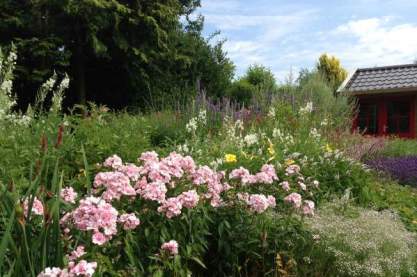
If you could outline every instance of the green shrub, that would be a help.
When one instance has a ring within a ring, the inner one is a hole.
[[[416,156],[417,154],[417,141],[412,139],[387,139],[385,145],[385,146],[379,154],[382,156],[387,157],[395,157],[412,156]]]
[[[228,89],[227,95],[232,101],[238,103],[247,107],[251,104],[252,99],[256,91],[256,88],[246,80],[244,78],[233,83],[229,90]]]

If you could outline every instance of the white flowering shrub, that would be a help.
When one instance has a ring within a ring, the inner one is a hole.
[[[16,63],[17,56],[13,48],[7,55],[0,49],[0,120],[3,120],[10,112],[13,107],[16,103],[16,99],[12,93],[13,81],[13,71]]]
[[[34,110],[29,106],[28,110],[24,114],[20,113],[16,113],[12,110],[17,103],[16,101],[16,97],[13,93],[13,81],[14,77],[13,72],[16,65],[17,55],[13,46],[7,55],[0,49],[0,122],[6,120],[13,123],[25,126],[29,125],[34,115],[35,111],[42,112],[43,110],[43,105],[48,94],[52,92],[52,104],[48,112],[58,114],[62,108],[62,103],[64,96],[64,92],[69,86],[69,78],[67,74],[59,81],[56,73],[42,85],[38,91],[34,107]]]
[[[317,241],[319,250],[315,258],[322,259],[326,256],[333,261],[334,276],[417,276],[415,269],[415,261],[417,250],[416,235],[407,231],[397,215],[387,210],[378,212],[373,210],[350,206],[344,201],[323,205],[317,212],[315,217],[309,218],[307,221]],[[325,266],[331,266],[329,261]]]

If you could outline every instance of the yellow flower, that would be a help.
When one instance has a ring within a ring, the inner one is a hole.
[[[287,166],[291,165],[295,163],[295,161],[291,159],[287,159],[285,162],[286,167]]]
[[[275,155],[275,153],[274,146],[270,140],[268,140],[269,144],[268,151],[271,156]]]
[[[233,163],[237,162],[237,158],[236,155],[232,154],[226,154],[225,157],[225,162],[228,163]]]
[[[327,152],[332,152],[333,151],[329,144],[326,144],[325,148]]]

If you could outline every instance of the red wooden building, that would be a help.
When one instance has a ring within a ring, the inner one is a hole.
[[[408,138],[416,138],[416,128],[417,84],[417,64],[410,64],[408,65],[403,65],[367,68],[358,69],[346,83],[342,91],[357,98],[359,106],[359,112],[355,119],[353,128],[366,134],[379,136],[390,135]]]

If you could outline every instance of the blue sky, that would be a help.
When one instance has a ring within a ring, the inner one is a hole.
[[[304,67],[312,68],[321,53],[325,52],[337,56],[341,61],[344,67],[351,71],[359,67],[367,67],[405,63],[411,63],[417,60],[417,0],[260,0],[202,0],[202,8],[197,11],[205,16],[205,32],[207,36],[217,30],[221,31],[221,38],[227,38],[225,48],[229,56],[237,66],[237,75],[241,75],[250,64],[262,64],[270,68],[274,73],[279,81],[284,81],[292,70],[296,76],[299,69]]]

